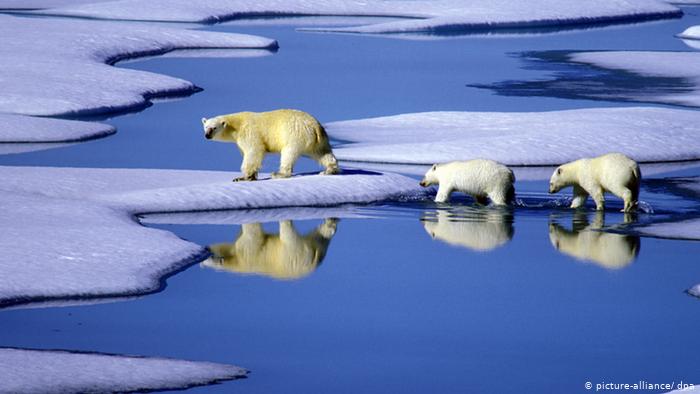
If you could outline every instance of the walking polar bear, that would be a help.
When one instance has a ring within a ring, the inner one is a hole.
[[[337,161],[332,151],[327,134],[321,124],[310,114],[297,110],[284,109],[267,112],[243,112],[226,115],[221,115],[210,119],[202,118],[203,128],[207,139],[224,142],[232,142],[237,144],[243,156],[243,161],[241,167],[242,176],[233,181],[252,181],[256,179],[266,153],[281,153],[279,172],[271,174],[273,178],[286,178],[292,175],[293,167],[298,158],[303,155],[312,158],[321,164],[326,169],[320,174],[336,174],[340,172]]]
[[[434,164],[419,184],[424,187],[439,183],[439,188],[434,202],[444,203],[448,201],[452,192],[457,191],[470,195],[480,204],[487,204],[487,197],[496,205],[506,205],[512,202],[515,197],[514,183],[515,177],[512,171],[506,166],[491,160],[479,159],[465,161],[458,161],[441,164]]]
[[[570,208],[577,208],[584,205],[589,195],[594,199],[597,210],[604,210],[604,193],[609,192],[623,199],[624,203],[623,212],[632,212],[637,208],[641,177],[641,173],[638,165],[635,161],[620,153],[612,153],[592,158],[584,158],[559,166],[552,175],[550,180],[549,193],[555,193],[568,186],[573,186],[573,200]]]

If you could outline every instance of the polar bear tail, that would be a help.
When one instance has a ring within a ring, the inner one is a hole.
[[[316,133],[316,144],[321,143],[324,141],[328,141],[328,137],[327,133],[322,125],[319,124],[315,129]]]

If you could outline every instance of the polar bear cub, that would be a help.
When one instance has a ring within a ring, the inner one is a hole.
[[[476,159],[467,161],[457,161],[441,164],[434,164],[419,184],[424,187],[436,184],[440,184],[435,201],[442,203],[448,201],[452,192],[457,191],[470,195],[475,198],[478,203],[487,204],[487,197],[496,205],[506,205],[512,202],[515,197],[514,185],[515,177],[512,171],[506,166],[494,161],[485,159]]]
[[[232,142],[237,144],[243,156],[243,161],[241,167],[242,176],[233,181],[251,181],[256,179],[266,153],[281,153],[279,172],[271,174],[273,178],[286,178],[292,175],[294,164],[300,156],[307,156],[319,162],[325,169],[321,174],[339,174],[338,162],[332,152],[327,134],[321,124],[311,115],[302,111],[286,109],[267,112],[243,112],[218,116],[210,119],[202,118],[205,138],[223,142]]]
[[[604,210],[604,193],[609,192],[623,199],[624,203],[623,212],[631,212],[637,209],[641,178],[640,168],[635,161],[620,153],[612,153],[592,158],[584,158],[559,166],[552,175],[550,180],[549,193],[555,193],[566,187],[573,186],[573,200],[570,208],[577,208],[584,205],[589,195],[594,199],[597,210]]]

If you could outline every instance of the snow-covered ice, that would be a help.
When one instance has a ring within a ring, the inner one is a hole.
[[[333,149],[340,160],[351,161],[402,164],[424,164],[478,158],[492,159],[508,165],[523,166],[556,165],[583,157],[589,157],[615,151],[624,153],[641,162],[662,162],[700,159],[700,113],[696,111],[658,108],[594,108],[561,111],[518,113],[494,112],[438,112],[416,113],[376,118],[335,122],[324,125],[333,139],[349,142]]]
[[[276,48],[276,41],[265,38],[239,34],[196,31],[122,22],[106,23],[98,21],[16,17],[0,15],[0,36],[5,37],[0,43],[0,76],[0,112],[43,116],[96,114],[142,107],[148,104],[148,99],[155,96],[193,92],[196,88],[191,82],[150,72],[118,68],[109,65],[120,59],[163,53],[180,48],[248,48],[255,49]]]
[[[197,362],[163,358],[131,356],[97,353],[7,348],[0,348],[0,392],[18,394],[41,393],[117,393],[183,389],[246,377],[247,371],[236,366],[206,362]]]
[[[103,137],[114,133],[115,129],[112,126],[100,123],[35,117],[18,115],[4,114],[0,113],[0,143],[37,143],[74,142]]]
[[[372,213],[366,212],[360,207],[353,205],[341,205],[329,207],[295,207],[260,209],[245,209],[218,211],[186,212],[174,213],[139,215],[139,222],[146,224],[233,224],[277,222],[284,220],[305,220],[335,218],[368,218],[375,217]]]
[[[688,28],[678,35],[680,38],[689,39],[700,40],[700,25],[696,26],[692,26]]]
[[[652,102],[696,107],[700,105],[700,53],[696,52],[648,51],[604,51],[602,52],[573,52],[568,57],[571,62],[586,64],[601,68],[612,70],[624,71],[646,77],[674,78],[684,81],[686,86],[682,89],[678,89],[668,92],[649,93],[640,88],[639,93],[627,92],[622,99],[637,101]],[[697,29],[692,28],[685,31],[693,29],[691,34],[697,34]]]
[[[347,28],[326,28],[325,31],[336,31],[362,33],[438,32],[471,29],[482,29],[555,26],[613,22],[624,22],[674,17],[681,16],[681,11],[675,6],[656,0],[638,0],[633,2],[622,0],[540,0],[524,2],[516,2],[508,0],[472,0],[468,1],[448,0],[395,0],[391,1],[381,0],[366,1],[350,0],[299,0],[293,1],[265,0],[252,2],[240,0],[210,0],[199,2],[183,0],[153,0],[146,3],[138,0],[123,0],[103,3],[68,6],[42,11],[47,14],[113,19],[200,22],[215,22],[244,17],[311,15],[390,16],[402,18],[396,21],[377,23]]]
[[[661,238],[692,240],[700,240],[700,218],[692,218],[692,219],[676,221],[654,223],[635,228],[636,232],[643,236],[647,236]]]
[[[168,232],[140,226],[134,217],[139,214],[234,209],[328,206],[356,203],[360,204],[424,194],[415,180],[396,174],[356,173],[334,176],[300,176],[282,180],[265,180],[247,183],[232,183],[235,173],[199,171],[17,167],[0,167],[0,176],[3,180],[0,190],[4,210],[0,214],[3,231],[0,237],[0,306],[48,302],[57,299],[120,297],[151,292],[159,289],[163,278],[193,262],[206,253],[203,247],[183,240]]]

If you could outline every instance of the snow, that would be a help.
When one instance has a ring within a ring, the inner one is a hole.
[[[480,158],[492,159],[508,165],[523,166],[556,165],[583,157],[588,157],[610,152],[622,152],[641,162],[663,162],[700,159],[700,112],[659,108],[592,108],[562,111],[517,113],[493,112],[437,112],[415,113],[376,118],[335,122],[324,125],[332,139],[349,142],[333,149],[340,160],[351,161],[402,164],[423,164]]]
[[[0,10],[19,10],[42,9],[54,7],[100,2],[113,1],[111,0],[0,0]]]
[[[661,222],[649,224],[639,227],[634,228],[635,232],[643,236],[672,239],[691,240],[700,240],[700,218],[691,218],[693,219],[669,222]]]
[[[115,129],[109,125],[93,122],[87,122],[57,119],[41,118],[18,115],[0,114],[0,143],[5,143],[10,142],[14,143],[63,142],[74,142],[103,137],[114,133]]]
[[[696,26],[693,26],[688,28],[680,34],[678,36],[682,38],[700,40],[700,25]]]
[[[349,0],[264,0],[252,2],[241,0],[209,0],[205,2],[196,2],[184,0],[153,0],[146,3],[139,0],[123,0],[111,2],[70,6],[42,11],[46,14],[112,19],[196,22],[216,22],[238,18],[266,16],[271,17],[299,15],[354,16],[397,16],[404,20],[377,23],[347,28],[328,28],[323,30],[362,33],[395,33],[423,31],[428,32],[453,31],[457,30],[552,26],[645,20],[681,16],[681,11],[676,7],[657,0],[637,0],[633,2],[622,0],[542,0],[523,2],[516,2],[509,0],[472,0],[468,1],[450,0],[393,0],[355,1]]]
[[[16,17],[4,15],[0,17],[0,36],[12,38],[0,41],[0,84],[4,93],[0,96],[0,112],[43,116],[99,114],[148,106],[148,99],[155,96],[191,93],[197,88],[189,81],[148,72],[113,67],[108,64],[124,58],[158,54],[181,48],[235,48],[268,49],[277,47],[275,40],[247,35],[166,28],[144,24],[118,22],[106,23],[98,21]]]
[[[245,377],[248,372],[235,366],[206,362],[195,362],[172,359],[115,355],[110,354],[46,350],[35,350],[11,348],[0,348],[0,393],[13,393],[95,393],[140,392],[154,390],[175,390]]]
[[[219,211],[187,212],[181,213],[152,214],[139,216],[140,223],[147,224],[235,224],[276,222],[286,220],[305,220],[335,218],[364,218],[375,217],[371,214],[363,212],[361,208],[354,205],[343,205],[331,207],[300,207],[257,209],[246,209]]]
[[[603,52],[575,52],[569,55],[569,61],[591,65],[601,68],[630,72],[639,75],[649,77],[676,78],[684,80],[688,86],[683,88],[651,95],[642,89],[638,95],[624,98],[639,101],[651,101],[661,103],[696,107],[700,105],[700,53],[694,52],[647,51],[607,51]],[[691,32],[696,35],[697,28]]]
[[[223,172],[121,169],[97,169],[22,167],[0,167],[0,195],[4,208],[0,214],[0,226],[5,229],[0,236],[0,306],[48,302],[55,306],[55,299],[68,300],[102,297],[125,297],[156,291],[162,287],[162,279],[203,258],[206,253],[203,247],[183,240],[168,232],[140,226],[134,217],[138,214],[234,209],[328,206],[356,203],[361,204],[425,193],[415,180],[395,174],[356,173],[334,176],[297,176],[290,179],[237,183],[230,182],[238,174]]]

